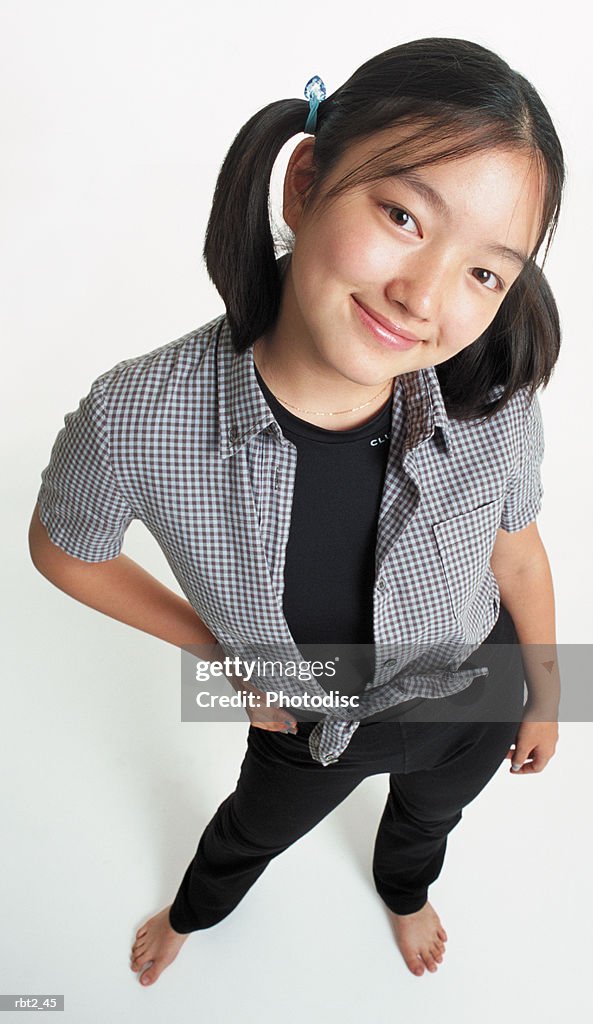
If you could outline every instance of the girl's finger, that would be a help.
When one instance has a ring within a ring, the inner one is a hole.
[[[514,775],[528,774],[534,771],[533,764],[529,761],[525,761],[517,771],[511,765],[511,773]]]

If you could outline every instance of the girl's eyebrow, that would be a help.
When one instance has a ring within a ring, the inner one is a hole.
[[[447,219],[452,219],[453,213],[441,194],[422,178],[410,171],[397,173],[389,176],[392,181],[402,183],[408,186],[427,202],[430,206]],[[495,242],[483,243],[484,250],[503,259],[516,263],[522,270],[529,260],[529,256],[521,250],[517,250]]]

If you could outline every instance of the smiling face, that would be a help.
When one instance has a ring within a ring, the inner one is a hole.
[[[444,362],[476,340],[492,322],[509,289],[521,272],[521,262],[508,251],[530,256],[539,236],[541,201],[537,162],[526,152],[489,150],[448,162],[421,167],[412,173],[416,181],[393,177],[362,186],[332,200],[327,208],[304,207],[300,194],[310,179],[314,138],[306,138],[296,148],[289,161],[284,184],[284,218],[295,234],[294,250],[284,282],[281,310],[274,332],[279,350],[283,339],[319,370],[328,382],[374,386],[398,374]],[[324,185],[324,190],[377,151],[377,144],[367,140],[349,149]],[[420,340],[403,342],[386,329],[390,325]],[[384,329],[368,315],[374,314],[385,323]]]

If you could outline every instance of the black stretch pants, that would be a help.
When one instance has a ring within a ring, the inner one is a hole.
[[[502,763],[514,739],[523,714],[524,678],[518,645],[511,653],[504,670],[476,679],[466,691],[450,697],[427,701],[397,721],[361,723],[339,760],[325,767],[311,758],[307,741],[315,722],[299,722],[297,736],[250,727],[247,736],[247,748],[235,790],[222,802],[203,833],[195,855],[187,869],[169,913],[170,926],[181,933],[207,928],[225,918],[237,905],[271,861],[323,819],[369,775],[389,773],[389,791],[375,840],[373,866],[374,885],[385,904],[395,913],[406,914],[419,910],[426,902],[429,885],[441,874],[449,832],[460,822],[463,809],[480,793]],[[481,665],[489,643],[517,644],[513,622],[504,608],[494,629],[470,660]],[[489,694],[496,692],[496,707],[505,707],[505,718],[476,720],[475,705],[488,708]],[[457,720],[438,720],[443,703],[456,709]]]

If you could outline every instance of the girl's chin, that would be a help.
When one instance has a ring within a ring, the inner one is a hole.
[[[343,345],[326,349],[320,354],[320,358],[328,367],[332,367],[341,375],[355,383],[370,387],[378,386],[401,373],[409,372],[430,364],[431,354],[431,346],[423,345],[421,351],[390,352],[382,347],[367,347],[358,340],[353,338],[348,353]]]
[[[384,361],[370,358],[366,353],[362,353],[355,358],[345,359],[343,352],[332,355],[328,354],[325,360],[328,371],[333,370],[340,378],[360,386],[371,388],[379,388],[400,371],[393,367],[386,367]]]

